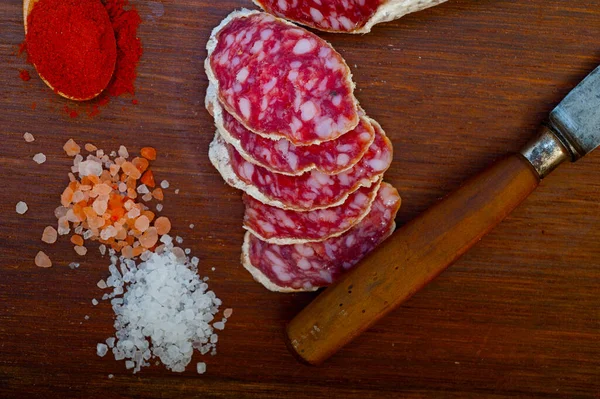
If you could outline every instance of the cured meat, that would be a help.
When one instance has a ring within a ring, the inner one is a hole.
[[[325,31],[344,33],[368,33],[375,24],[397,19],[407,14],[425,9],[442,3],[447,0],[311,0],[254,0],[254,3],[270,13],[313,28]]]
[[[363,158],[350,170],[334,175],[327,175],[315,170],[300,176],[289,176],[275,173],[246,161],[231,145],[227,144],[217,132],[214,139],[209,148],[209,157],[212,163],[228,184],[245,192],[261,202],[275,207],[300,211],[306,211],[331,207],[341,205],[349,195],[361,187],[370,187],[374,182],[378,181],[391,164],[393,152],[391,143],[375,120],[369,119],[375,129],[376,135],[375,140]]]
[[[375,184],[370,187],[363,187],[352,193],[342,205],[334,207],[306,212],[299,212],[281,209],[266,205],[244,194],[244,202],[246,206],[244,221],[244,227],[260,239],[267,242],[280,245],[305,243],[319,241],[338,236],[349,230],[363,219],[368,214],[381,184]]]
[[[274,172],[291,175],[299,175],[311,170],[315,169],[327,174],[336,174],[351,168],[360,160],[373,142],[375,135],[374,130],[370,123],[363,116],[356,128],[336,139],[319,144],[303,146],[296,146],[287,140],[282,138],[276,141],[265,138],[250,131],[223,108],[217,99],[215,85],[209,84],[206,97],[206,108],[213,116],[217,127],[224,140],[235,147],[242,157],[246,160]]]
[[[369,213],[360,223],[340,237],[331,238],[322,242],[291,245],[277,245],[263,242],[247,231],[242,250],[242,263],[255,279],[270,290],[279,292],[312,291],[332,283],[344,272],[356,264],[394,231],[395,227],[394,218],[400,206],[401,200],[397,190],[387,183],[383,183]]]
[[[358,125],[358,104],[353,94],[354,86],[349,69],[342,57],[326,42],[314,34],[289,22],[258,11],[241,10],[233,12],[214,29],[207,44],[208,55],[205,64],[207,76],[217,89],[218,97],[225,109],[251,131],[272,139],[286,138],[296,145],[307,145],[335,139]]]

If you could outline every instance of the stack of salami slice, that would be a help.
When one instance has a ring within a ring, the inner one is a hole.
[[[214,118],[217,131],[209,151],[210,160],[228,184],[243,191],[245,206],[244,227],[247,231],[242,250],[242,263],[254,278],[270,290],[284,292],[313,290],[330,284],[389,236],[395,228],[394,219],[400,205],[400,198],[396,190],[382,179],[392,160],[392,145],[379,124],[364,113],[356,100],[350,70],[341,56],[324,40],[296,25],[263,12],[240,10],[232,13],[215,28],[207,45],[208,53],[205,65],[210,84],[207,91],[206,107]]]

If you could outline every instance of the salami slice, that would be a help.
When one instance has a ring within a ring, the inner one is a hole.
[[[332,140],[353,129],[358,123],[358,104],[353,94],[354,86],[349,68],[341,56],[326,42],[314,34],[289,22],[258,11],[241,10],[233,12],[214,29],[207,44],[208,55],[205,64],[207,76],[217,89],[218,97],[225,109],[249,129],[265,137],[275,139],[286,138],[296,145],[307,145]]]
[[[407,14],[425,9],[442,3],[447,0],[311,0],[254,0],[255,3],[266,11],[280,17],[317,29],[330,32],[347,33],[368,33],[375,24],[386,22],[399,18]]]
[[[331,238],[323,242],[289,245],[270,244],[260,240],[249,232],[246,233],[242,251],[242,264],[252,274],[254,278],[269,290],[283,292],[312,291],[332,283],[344,272],[356,264],[394,231],[395,225],[394,218],[400,206],[401,200],[397,190],[387,183],[383,183],[368,215],[358,224],[340,237]]]
[[[306,211],[331,207],[341,205],[349,195],[361,187],[369,187],[374,183],[378,181],[391,164],[393,151],[391,143],[379,125],[375,121],[370,119],[376,133],[375,140],[363,158],[350,170],[334,175],[327,175],[315,170],[300,176],[289,176],[275,173],[246,161],[231,145],[227,144],[217,132],[214,139],[209,148],[209,157],[212,163],[228,184],[245,192],[256,199],[265,204],[284,209],[290,209],[298,211]]]
[[[334,207],[306,212],[299,212],[277,208],[266,205],[247,195],[244,195],[244,202],[246,206],[244,221],[244,228],[263,241],[281,245],[322,241],[330,238],[339,236],[347,231],[360,222],[369,212],[380,186],[380,182],[369,187],[363,187],[352,193],[342,205]]]
[[[235,147],[235,148],[245,160],[275,172],[290,175],[300,175],[308,171],[316,169],[326,174],[336,174],[349,169],[361,159],[373,142],[375,135],[373,127],[363,116],[356,128],[336,139],[319,144],[303,146],[297,146],[283,138],[276,141],[265,138],[250,131],[223,108],[217,99],[215,85],[209,84],[206,97],[206,108],[213,116],[217,127],[224,140]],[[365,114],[361,109],[360,114]]]

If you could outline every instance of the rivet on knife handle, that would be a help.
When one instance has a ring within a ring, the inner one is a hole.
[[[311,364],[320,364],[427,284],[461,256],[499,223],[537,187],[540,180],[566,159],[574,161],[596,148],[600,142],[600,95],[600,68],[597,68],[568,95],[551,114],[548,127],[543,127],[538,136],[519,153],[500,161],[465,184],[455,192],[398,230],[375,251],[321,294],[287,325],[288,346],[300,359]]]

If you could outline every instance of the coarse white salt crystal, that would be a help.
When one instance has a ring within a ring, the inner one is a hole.
[[[195,225],[194,224],[190,224],[189,227],[190,229],[194,229]]]
[[[169,188],[170,185],[168,181],[166,180],[162,180],[160,184],[161,188],[165,189]]]
[[[229,319],[231,316],[233,312],[233,310],[232,308],[228,308],[224,310],[223,315],[225,318]]]
[[[218,330],[223,330],[225,328],[225,324],[222,322],[215,322],[214,324],[213,322],[213,327]]]
[[[103,357],[107,354],[108,350],[108,346],[102,343],[98,343],[97,346],[97,355],[101,357]]]
[[[149,193],[149,189],[148,188],[145,184],[142,184],[137,187],[137,192],[140,194],[145,194]]]
[[[178,193],[179,195],[180,189],[175,189],[174,192],[177,196]]]
[[[128,150],[127,150],[125,146],[121,145],[119,148],[118,153],[119,156],[123,158],[128,158],[129,156]]]
[[[27,204],[25,202],[21,201],[16,204],[16,212],[21,215],[27,212],[28,208]]]
[[[106,283],[102,278],[99,282],[98,280],[97,286],[101,289],[105,289],[107,288],[107,284]]]
[[[156,205],[156,208],[157,212],[161,212],[163,209],[163,205],[159,203],[159,204]]]
[[[106,253],[106,246],[105,244],[101,244],[99,247],[99,251],[103,257]]]
[[[93,306],[99,305],[97,304],[99,303],[97,299],[94,298],[93,300],[92,298],[92,302]]]
[[[194,257],[191,258],[191,262],[193,266],[197,267],[199,263],[199,258],[198,258],[194,256]]]
[[[107,344],[109,348],[113,348],[115,343],[115,337],[110,337],[106,339],[106,344]]]
[[[46,162],[46,158],[45,154],[41,153],[39,153],[34,155],[33,159],[37,164],[41,164],[45,162]]]
[[[90,317],[87,315],[85,315],[84,318],[85,320],[89,320]]]
[[[110,379],[114,378],[114,375],[113,374],[109,374],[108,377]]]
[[[79,267],[80,265],[80,264],[76,262],[72,262],[68,265],[69,267],[69,268],[73,270]]]
[[[27,132],[23,135],[23,136],[26,142],[31,142],[35,141],[35,139],[33,135],[31,133]]]
[[[186,255],[190,254],[191,253],[191,249],[190,248],[186,248],[184,251]]]
[[[197,373],[200,374],[204,374],[206,371],[206,363],[202,362],[198,362],[197,365]]]
[[[176,236],[175,239],[175,241],[179,244],[183,243],[183,238],[179,236]]]
[[[214,267],[212,267],[211,270],[214,271],[217,269]]]

